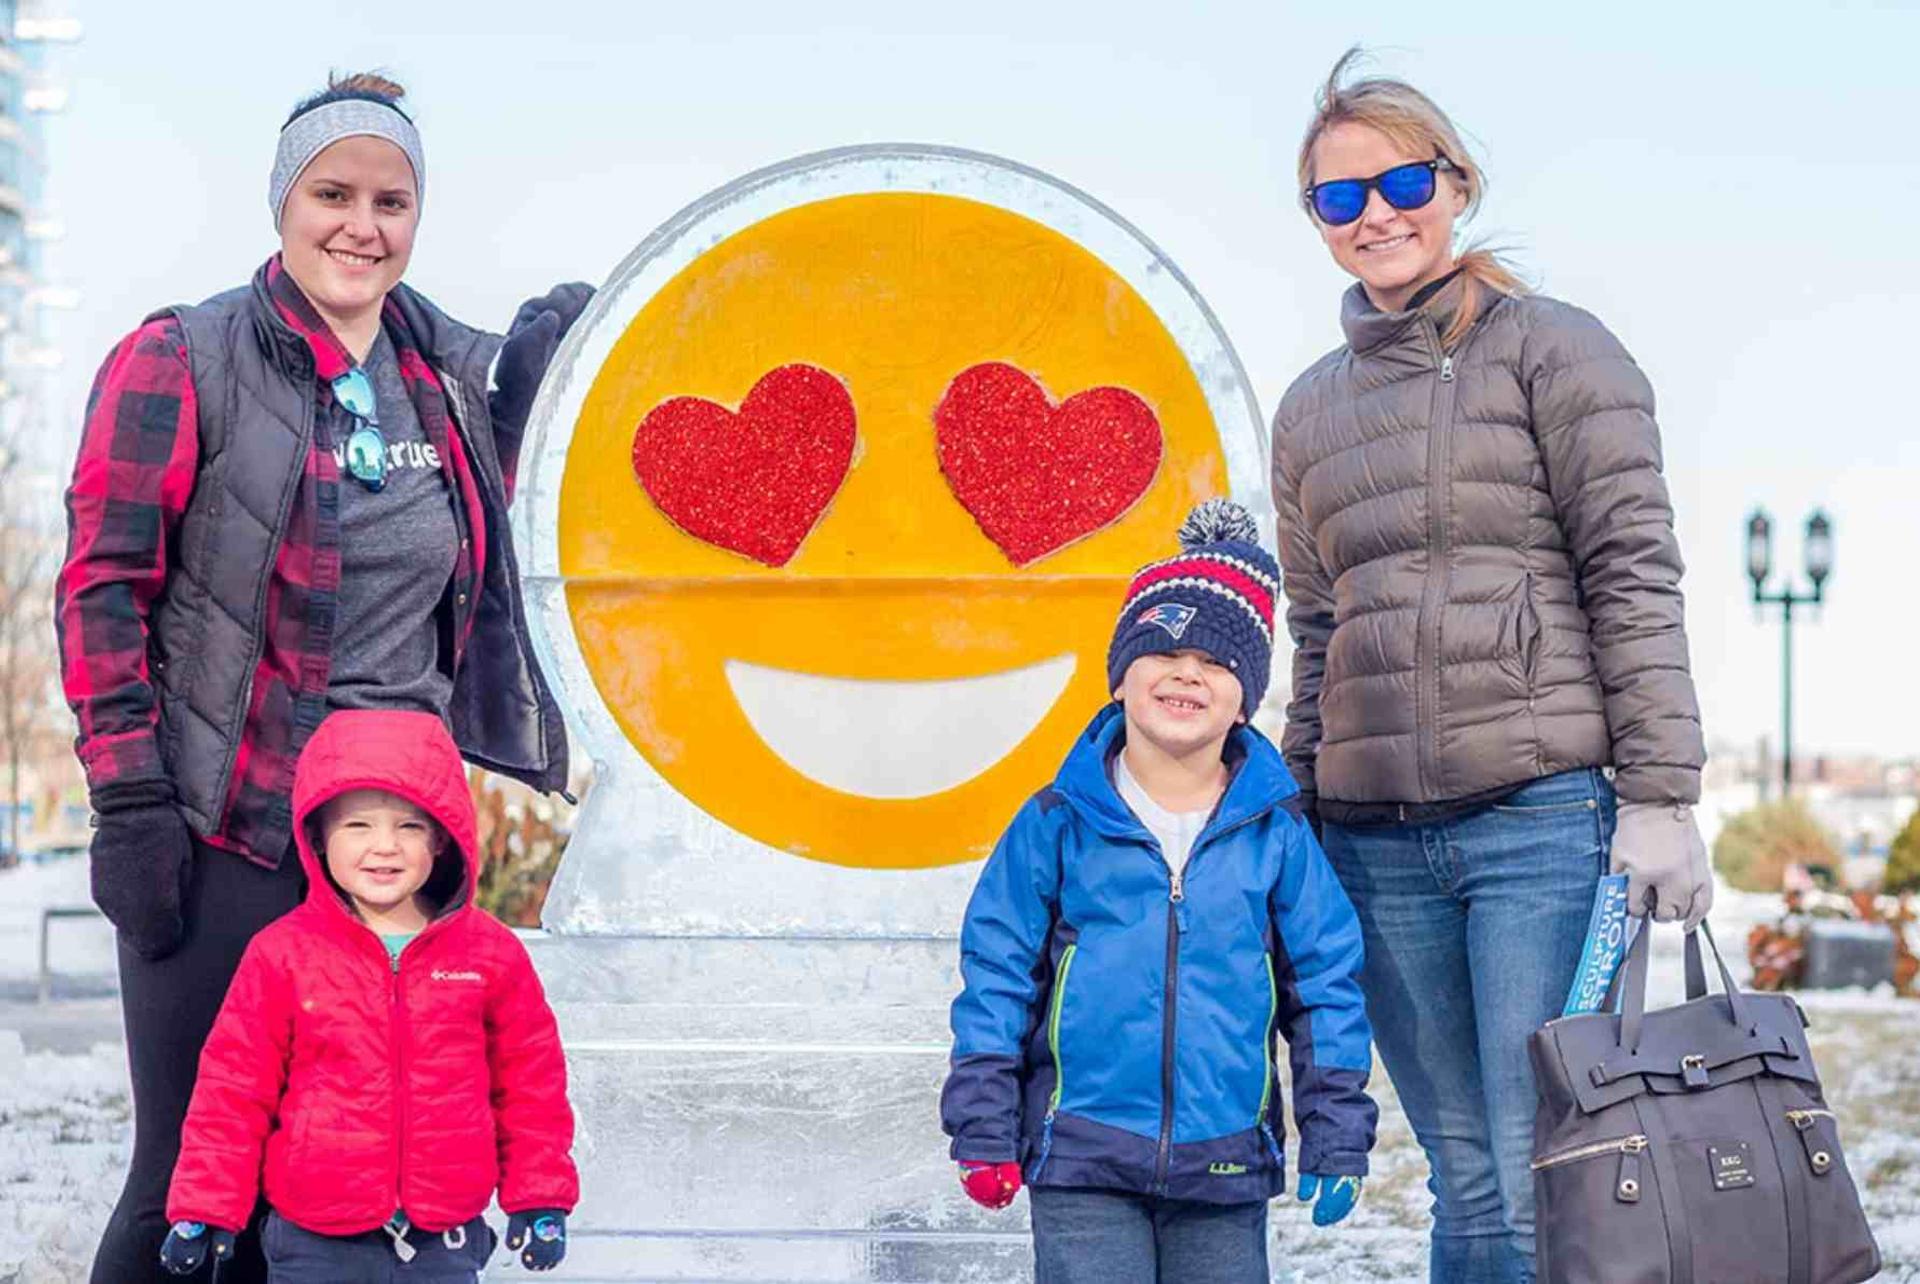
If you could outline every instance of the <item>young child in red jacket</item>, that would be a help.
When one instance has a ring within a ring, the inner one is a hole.
[[[495,1240],[481,1214],[495,1193],[509,1218],[507,1244],[532,1270],[550,1269],[565,1256],[565,1219],[579,1195],[564,1063],[557,1027],[525,948],[507,928],[473,905],[478,875],[476,819],[462,762],[441,720],[425,712],[341,711],[326,718],[299,759],[293,794],[298,848],[310,883],[305,903],[255,936],[245,954],[202,1055],[169,1194],[163,1264],[177,1275],[226,1258],[263,1192],[270,1211],[261,1235],[271,1281],[281,1284],[357,1279],[477,1280]]]

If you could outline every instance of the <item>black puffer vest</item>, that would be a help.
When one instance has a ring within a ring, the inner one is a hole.
[[[306,341],[280,318],[259,277],[252,284],[170,311],[184,329],[198,409],[199,462],[194,491],[183,514],[165,588],[150,621],[158,690],[160,751],[183,814],[202,835],[219,832],[262,649],[269,582],[315,433],[314,363]],[[506,492],[485,394],[487,372],[502,339],[455,323],[404,284],[391,292],[443,386],[481,497],[486,525],[487,562],[480,576],[481,600],[454,687],[447,720],[463,755],[472,762],[548,792],[563,788],[568,774],[564,720],[534,659],[508,525]],[[325,714],[324,701],[297,709],[286,732],[295,753]],[[321,623],[309,643],[322,650],[331,622]]]

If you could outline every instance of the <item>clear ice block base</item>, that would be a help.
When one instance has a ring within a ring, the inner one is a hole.
[[[884,1281],[902,1284],[1031,1280],[1025,1197],[1003,1213],[988,1213],[962,1194],[938,1122],[938,1095],[949,1051],[946,1010],[958,988],[957,945],[951,938],[834,939],[545,936],[528,942],[567,1044],[584,1197],[570,1224],[569,1258],[546,1279],[581,1281]],[[516,1278],[522,1269],[496,1261],[489,1279]]]

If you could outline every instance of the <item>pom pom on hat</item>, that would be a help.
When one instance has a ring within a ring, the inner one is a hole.
[[[1202,502],[1191,511],[1180,527],[1177,536],[1180,546],[1186,550],[1230,540],[1258,545],[1259,531],[1255,519],[1244,507],[1225,497],[1216,497]]]

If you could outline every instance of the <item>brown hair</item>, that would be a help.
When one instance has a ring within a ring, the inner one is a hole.
[[[1302,195],[1315,181],[1312,167],[1314,145],[1328,129],[1342,123],[1358,123],[1374,129],[1410,154],[1444,157],[1453,168],[1441,171],[1441,179],[1465,193],[1466,203],[1462,218],[1469,220],[1481,205],[1487,177],[1447,115],[1427,96],[1404,81],[1385,77],[1345,78],[1365,53],[1358,45],[1349,48],[1336,62],[1316,97],[1314,113],[1303,137],[1297,157],[1297,174]],[[1441,343],[1450,348],[1466,334],[1480,313],[1484,289],[1506,295],[1524,293],[1525,283],[1494,247],[1475,243],[1454,260],[1459,271],[1459,304]],[[1439,292],[1442,298],[1455,292],[1450,289]]]
[[[405,87],[382,71],[371,70],[351,73],[330,72],[326,87],[300,101],[287,118],[287,124],[313,109],[331,102],[353,99],[377,102],[408,115],[399,105],[406,95]]]

